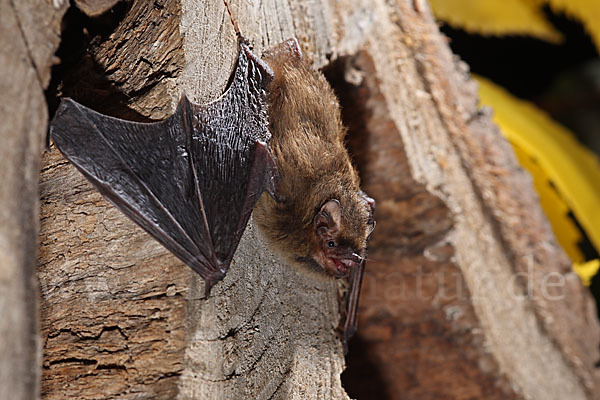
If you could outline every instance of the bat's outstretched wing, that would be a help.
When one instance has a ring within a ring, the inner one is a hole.
[[[264,190],[274,193],[276,167],[267,144],[269,139],[265,89],[272,76],[270,68],[251,52],[245,44],[240,43],[240,54],[231,84],[221,98],[206,105],[194,105],[183,96],[174,115],[159,123],[136,123],[102,115],[69,99],[63,100],[51,125],[50,133],[54,142],[67,159],[73,163],[107,199],[205,279],[208,293],[213,285],[224,277],[256,201]]]

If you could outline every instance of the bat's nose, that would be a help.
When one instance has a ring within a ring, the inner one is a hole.
[[[342,262],[349,267],[353,267],[354,265],[359,264],[363,261],[363,257],[356,253],[351,250],[347,251],[349,252],[346,252],[342,255],[340,255],[340,261]]]
[[[363,257],[356,253],[352,253],[350,260],[356,263],[359,263],[363,261]]]

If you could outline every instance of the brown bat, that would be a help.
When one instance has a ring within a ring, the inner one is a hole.
[[[256,221],[269,242],[292,264],[302,266],[320,276],[352,276],[344,334],[344,342],[352,335],[356,327],[356,308],[368,238],[374,226],[372,215],[374,202],[360,191],[358,176],[344,147],[345,128],[341,124],[338,102],[323,76],[310,68],[294,38],[277,46],[265,55],[268,65],[253,53],[233,23],[239,36],[240,52],[231,85],[220,99],[205,105],[195,105],[183,97],[175,113],[165,121],[154,123],[137,123],[101,115],[69,99],[63,100],[51,125],[51,137],[61,151],[107,199],[199,274],[206,281],[206,293],[225,276],[251,212],[261,196],[255,211]]]
[[[344,328],[344,342],[356,331],[356,311],[368,239],[375,226],[373,215],[375,202],[361,191],[358,174],[352,164],[344,143],[347,130],[342,124],[339,103],[330,86],[322,74],[312,68],[304,58],[296,39],[291,39],[273,48],[263,55],[263,60],[274,70],[274,78],[268,87],[269,125],[272,136],[270,143],[277,164],[280,180],[276,188],[277,198],[264,195],[259,199],[254,211],[255,220],[270,244],[292,265],[296,265],[319,276],[345,277],[351,274],[351,283],[346,320]]]

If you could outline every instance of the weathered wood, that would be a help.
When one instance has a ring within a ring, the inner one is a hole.
[[[373,374],[379,385],[364,396],[385,392],[390,398],[591,399],[596,383],[593,365],[598,357],[597,342],[598,326],[589,297],[569,268],[537,204],[528,176],[518,166],[510,149],[484,113],[477,112],[474,85],[448,51],[425,3],[417,0],[321,2],[231,2],[241,29],[258,51],[296,35],[307,55],[320,68],[339,58],[336,82],[351,129],[359,142],[353,148],[364,175],[366,190],[378,200],[376,229],[362,299],[359,334],[363,346],[351,345],[350,352],[365,354],[350,384]],[[214,288],[209,300],[200,300],[204,285],[193,273],[108,204],[54,150],[45,156],[41,185],[43,207],[39,280],[42,286],[42,337],[44,341],[43,394],[48,398],[328,398],[347,399],[338,379],[344,360],[334,330],[338,323],[337,284],[317,281],[283,265],[265,246],[251,223],[225,280]],[[212,100],[221,93],[231,73],[236,55],[235,37],[222,1],[134,1],[111,36],[92,42],[89,52],[93,64],[104,72],[108,85],[122,103],[106,105],[101,92],[67,84],[64,90],[115,116],[131,114],[160,120],[170,113],[183,90],[199,103]],[[547,276],[566,279],[563,287],[549,287]],[[533,288],[531,299],[524,296],[530,282]],[[531,260],[533,278],[525,279],[527,271]],[[85,76],[85,62],[76,76]]]
[[[95,17],[100,15],[106,12],[116,5],[120,0],[75,0],[75,3],[78,8],[87,15],[91,17]]]
[[[45,342],[43,392],[45,398],[201,398],[347,398],[339,382],[343,364],[342,348],[334,332],[339,320],[336,282],[316,282],[281,263],[264,245],[251,223],[225,280],[213,288],[210,299],[202,301],[203,281],[102,199],[55,149],[45,155],[41,186],[43,205],[39,278],[43,287],[42,334]],[[220,95],[232,71],[237,52],[235,36],[222,2],[182,2],[182,11],[176,1],[151,3],[134,1],[124,19],[104,42],[94,43],[89,54],[94,64],[107,72],[108,87],[119,88],[130,100],[126,102],[137,114],[158,119],[168,114],[183,91],[198,101],[210,101]],[[271,4],[260,10],[242,9],[232,4],[244,33],[251,38],[264,37],[255,21],[271,22],[270,41],[255,41],[257,52],[292,35],[291,20],[280,26]],[[87,85],[71,86],[61,90],[118,116],[119,108],[103,102],[101,92]],[[76,77],[86,77],[87,59],[76,67]],[[151,19],[152,25],[138,24]]]
[[[0,399],[30,400],[39,397],[40,362],[41,357],[38,330],[38,292],[35,277],[35,258],[38,236],[38,177],[47,121],[47,114],[43,91],[49,80],[53,54],[58,44],[59,22],[65,8],[59,4],[37,4],[31,1],[14,2],[7,0],[1,0],[0,5],[0,73],[0,136],[2,143],[0,150],[0,374]]]
[[[529,176],[519,167],[507,142],[490,122],[489,113],[477,110],[476,87],[448,50],[423,2],[401,1],[384,9],[373,4],[371,20],[378,23],[367,35],[368,41],[355,66],[365,77],[361,86],[346,94],[351,101],[346,110],[362,142],[353,148],[364,167],[364,185],[378,201],[378,227],[373,236],[371,257],[378,261],[368,266],[360,317],[363,360],[375,364],[387,384],[388,398],[495,398],[572,399],[595,398],[597,383],[594,364],[598,359],[598,324],[590,296],[574,274],[539,207]],[[360,360],[352,360],[349,381],[360,385]],[[348,393],[358,395],[360,388],[352,387]]]

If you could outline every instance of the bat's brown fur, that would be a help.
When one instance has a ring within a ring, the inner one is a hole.
[[[277,189],[277,200],[263,193],[254,211],[254,218],[269,242],[292,264],[301,265],[319,273],[339,274],[326,269],[318,255],[324,244],[317,231],[315,220],[322,206],[332,200],[339,202],[339,229],[332,231],[336,246],[361,257],[365,255],[368,236],[373,228],[370,201],[360,189],[358,174],[352,164],[344,144],[346,129],[342,123],[338,101],[331,88],[321,73],[312,69],[308,62],[304,61],[296,40],[290,40],[270,50],[263,58],[276,74],[268,90],[269,119],[272,136],[270,145],[276,158],[280,179]],[[332,249],[324,248],[326,255]],[[346,258],[343,254],[334,258]]]

